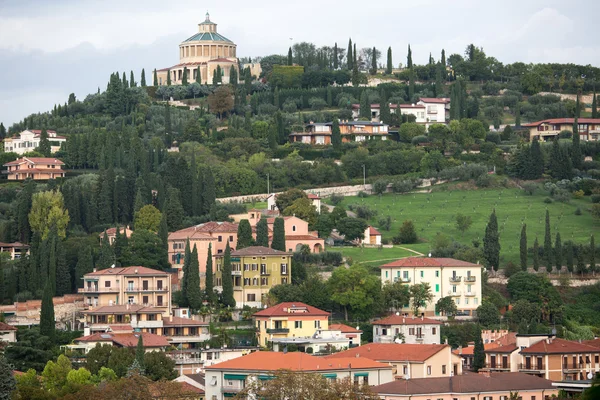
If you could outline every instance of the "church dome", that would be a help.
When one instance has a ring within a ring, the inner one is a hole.
[[[234,43],[233,42],[220,34],[216,32],[200,32],[196,34],[185,40],[184,39],[184,44],[185,42],[204,41],[218,41],[230,43]]]

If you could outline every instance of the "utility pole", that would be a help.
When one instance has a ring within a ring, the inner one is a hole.
[[[363,169],[363,189],[366,189],[366,169],[365,164],[362,165]]]

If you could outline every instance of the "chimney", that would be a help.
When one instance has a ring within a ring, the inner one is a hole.
[[[445,345],[448,345],[448,338],[445,338]]]
[[[97,268],[95,266],[93,269],[93,272],[97,272]]]
[[[171,315],[169,315],[169,322],[172,322],[173,320],[173,316]]]
[[[459,345],[458,349],[459,355],[462,355],[462,349],[463,351],[462,345]]]
[[[422,313],[421,318],[422,322],[424,320],[424,316]]]

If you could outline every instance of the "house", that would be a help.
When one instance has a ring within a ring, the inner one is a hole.
[[[387,140],[389,135],[388,130],[388,125],[379,122],[363,121],[341,121],[339,124],[341,138],[342,142],[363,142],[369,140]],[[303,132],[294,132],[290,134],[290,142],[304,143],[314,145],[331,145],[332,122],[322,123],[312,123],[306,125]]]
[[[333,331],[339,331],[348,339],[349,343],[349,347],[353,347],[361,345],[362,331],[358,327],[356,328],[343,324],[330,324],[329,329]]]
[[[215,289],[222,291],[223,279],[232,279],[235,300],[238,307],[248,306],[253,307],[261,307],[263,297],[274,285],[291,283],[292,257],[291,253],[260,246],[252,246],[231,252],[231,277],[222,277],[223,254],[216,255]]]
[[[462,364],[460,358],[452,353],[450,345],[440,344],[407,344],[385,343],[371,343],[327,356],[328,359],[345,358],[353,358],[360,359],[365,358],[391,365],[394,376],[398,379],[408,379],[447,376],[462,374]]]
[[[104,238],[105,234],[107,235],[110,244],[113,245],[116,237],[117,231],[118,229],[120,235],[124,235],[125,237],[130,238],[133,231],[127,227],[123,227],[118,227],[105,229],[102,233],[98,234],[101,242]]]
[[[205,392],[205,373],[191,373],[189,374],[182,374],[172,381],[183,383],[181,384],[186,384],[200,391],[203,396]]]
[[[382,244],[381,239],[382,235],[377,229],[369,225],[365,230],[364,235],[364,239],[358,239],[359,245],[374,246],[379,246]]]
[[[158,351],[165,351],[169,345],[167,338],[149,333],[115,333],[107,332],[105,333],[97,332],[90,335],[81,337],[74,340],[74,344],[65,346],[72,350],[83,350],[85,355],[98,344],[103,345],[107,344],[115,347],[136,348],[141,334],[145,352]]]
[[[307,222],[295,216],[283,216],[284,225],[286,244],[286,248],[288,252],[297,252],[302,250],[303,246],[308,246],[311,253],[319,253],[324,251],[324,239],[318,237],[318,233],[314,231],[309,231]],[[272,235],[275,219],[276,218],[267,218],[267,223],[270,234],[269,242],[272,243]]]
[[[320,215],[321,209],[321,199],[318,195],[311,193],[307,193],[307,197]],[[276,203],[276,194],[272,193],[267,198],[267,206],[268,210],[273,211],[277,211],[278,209]],[[254,218],[250,218],[249,220],[252,226],[256,224],[254,223],[253,225],[252,220]],[[250,212],[255,211],[259,211],[257,210],[250,210]]]
[[[26,129],[17,135],[10,137],[4,139],[4,152],[12,152],[21,155],[33,151],[40,146],[41,134],[41,130]],[[62,144],[66,142],[66,137],[57,135],[56,131],[50,130],[46,130],[51,147],[50,148],[52,153],[58,152]]]
[[[559,135],[560,131],[568,131],[573,132],[574,118],[553,118],[521,125],[529,130],[529,140],[531,141],[535,138],[541,141],[548,141]],[[600,118],[578,118],[578,132],[582,141],[596,141],[600,139]]]
[[[4,342],[13,343],[17,342],[16,334],[17,330],[17,328],[6,323],[2,322],[0,322],[0,342]]]
[[[425,107],[426,111],[427,127],[432,124],[447,124],[450,120],[449,116],[450,112],[450,98],[421,98],[416,104]]]
[[[61,170],[64,164],[61,160],[53,158],[27,157],[22,157],[22,158],[3,164],[8,169],[1,172],[6,174],[8,180],[26,180],[24,179],[43,180],[61,178],[65,176],[65,171]]]
[[[428,318],[401,315],[398,313],[373,322],[373,341],[376,343],[393,343],[424,344],[440,344],[440,321]]]
[[[393,381],[392,371],[389,365],[381,363],[365,358],[339,358],[335,359],[319,357],[300,352],[276,352],[260,351],[232,360],[220,363],[206,368],[206,398],[216,400],[234,397],[247,387],[248,383],[256,379],[263,380],[271,379],[279,370],[288,370],[297,372],[319,374],[328,379],[339,380],[348,378],[357,384],[377,385]]]
[[[20,259],[21,257],[29,254],[29,245],[23,244],[18,242],[10,243],[6,243],[0,242],[0,252],[9,254],[10,260]]]
[[[199,371],[203,372],[206,367],[244,356],[259,349],[256,347],[235,347],[211,348],[208,346],[173,350],[166,353],[168,357],[174,360],[176,365],[177,370],[184,374],[193,374]]]
[[[257,312],[253,316],[256,325],[259,345],[263,346],[267,346],[269,342],[275,339],[294,338],[308,338],[313,336],[317,330],[328,330],[330,313],[300,302],[284,302]]]
[[[544,400],[558,395],[558,390],[552,386],[552,381],[516,372],[513,373],[497,373],[479,374],[471,373],[459,376],[452,376],[418,379],[398,380],[372,388],[382,400],[428,400],[432,399],[439,400],[467,400],[471,399],[486,400],[510,400],[513,393],[518,393],[519,399],[534,400]]]
[[[84,287],[78,289],[78,293],[84,294],[86,304],[95,307],[121,305],[140,305],[153,307],[162,311],[163,315],[171,315],[171,277],[169,273],[140,266],[130,266],[132,267],[112,268],[96,271],[83,275]]]
[[[505,330],[482,330],[481,334],[485,352],[501,347],[512,345],[516,344],[516,333]],[[458,349],[453,350],[453,353],[459,355],[463,361],[463,370],[470,370],[473,368],[474,354],[474,343],[472,342],[466,347],[459,346]],[[501,360],[501,357],[497,358]]]
[[[431,124],[447,124],[449,120],[450,102],[450,98],[421,98],[416,104],[394,104],[390,103],[388,106],[391,114],[395,114],[399,113],[404,116],[412,116],[416,124],[424,125],[427,130]],[[381,104],[371,104],[371,121],[376,122],[380,122],[380,114]],[[352,104],[352,117],[356,122],[360,115],[360,104]]]
[[[440,298],[450,296],[455,301],[458,311],[456,315],[457,319],[473,317],[481,299],[481,265],[449,258],[415,257],[408,257],[380,266],[382,283],[402,282],[407,284],[428,283],[433,295],[433,300],[426,305],[423,311],[423,316],[436,316],[440,315],[435,310],[435,305]],[[405,313],[410,311],[409,307],[402,305],[402,309]]]

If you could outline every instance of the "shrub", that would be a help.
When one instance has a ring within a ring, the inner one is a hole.
[[[340,194],[332,194],[330,197],[330,199],[331,203],[335,206],[339,205],[344,200],[344,196]]]
[[[551,198],[547,197],[544,199],[544,203],[549,204],[553,202],[553,200]]]
[[[579,207],[575,210],[574,214],[580,216],[578,215],[582,215],[582,212],[580,208]]]
[[[504,274],[506,278],[510,278],[510,276],[520,271],[520,267],[511,262],[508,262],[504,270]]]
[[[369,196],[367,192],[363,191],[358,191],[360,192],[356,195],[360,198],[367,198]]]
[[[493,179],[492,178],[489,174],[486,173],[479,176],[476,180],[476,185],[479,187],[490,187],[492,183]]]
[[[373,183],[372,186],[372,192],[376,194],[380,195],[386,192],[388,184],[388,181],[384,179],[379,179]]]
[[[415,185],[412,181],[408,180],[401,179],[397,179],[392,182],[392,188],[393,192],[398,193],[406,193],[410,191],[415,188]]]
[[[579,199],[583,198],[585,194],[583,190],[578,190],[574,192],[573,191],[573,196],[575,199]]]
[[[571,198],[571,194],[566,190],[560,189],[556,191],[555,192],[553,196],[554,200],[559,202],[566,203],[570,202]]]
[[[369,206],[365,205],[358,205],[355,209],[355,210],[357,217],[365,220],[369,220],[376,216],[377,215],[377,211],[370,208]]]
[[[327,106],[327,105],[326,101],[321,98],[315,97],[309,99],[309,104],[312,110],[321,110]]]
[[[397,236],[393,238],[393,244],[409,244],[416,243],[418,238],[417,237],[416,229],[412,220],[405,220],[402,225]]]
[[[590,198],[592,203],[596,204],[599,203],[600,203],[600,194],[593,194]]]
[[[386,231],[390,231],[392,221],[390,216],[389,215],[385,217],[378,220],[378,224],[380,228],[386,230]]]
[[[533,195],[538,187],[538,185],[532,182],[527,182],[522,185],[524,191],[529,195]]]

